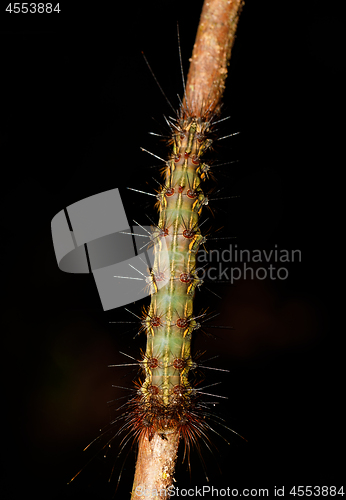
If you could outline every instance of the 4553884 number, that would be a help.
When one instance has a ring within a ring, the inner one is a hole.
[[[297,496],[309,496],[316,497],[321,496],[325,497],[330,496],[330,497],[339,496],[345,496],[344,490],[342,486],[338,488],[335,486],[294,486],[289,492],[290,495]]]
[[[55,13],[60,13],[59,3],[55,4],[55,6],[51,3],[22,3],[17,2],[13,3],[9,3],[5,10],[10,13],[52,13],[57,12]]]

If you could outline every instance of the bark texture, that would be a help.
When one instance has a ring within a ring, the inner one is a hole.
[[[149,442],[147,435],[139,441],[139,449],[131,500],[158,500],[162,498],[168,498],[167,489],[172,485],[179,441],[179,435],[176,431],[169,434],[166,432],[164,440],[157,432]]]
[[[235,38],[235,34],[239,17],[243,4],[243,0],[206,0],[204,3],[192,55],[186,88],[186,98],[188,111],[195,116],[201,116],[208,110],[212,112],[217,111],[224,91],[230,57]]]

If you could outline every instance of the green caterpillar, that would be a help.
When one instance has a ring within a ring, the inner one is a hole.
[[[123,423],[118,430],[102,449],[110,445],[116,437],[123,436],[120,442],[118,458],[128,443],[138,444],[137,462],[131,498],[145,498],[149,490],[153,488],[166,494],[173,485],[173,476],[179,443],[181,439],[185,446],[182,462],[187,458],[190,469],[190,450],[192,446],[196,447],[204,469],[205,465],[200,446],[202,441],[211,452],[210,430],[220,436],[207,422],[213,422],[227,428],[209,410],[209,405],[216,403],[202,400],[203,394],[189,374],[199,366],[192,358],[191,343],[193,332],[201,327],[199,319],[206,316],[206,312],[197,314],[194,310],[195,291],[204,283],[197,271],[197,254],[200,246],[206,242],[206,236],[202,234],[200,220],[203,209],[209,201],[202,188],[203,181],[209,178],[210,165],[203,161],[213,142],[215,119],[219,114],[230,52],[242,0],[235,0],[234,4],[221,2],[213,8],[208,1],[204,4],[191,62],[187,85],[184,80],[178,33],[179,52],[184,91],[184,98],[174,118],[165,118],[170,130],[168,159],[164,161],[164,181],[156,195],[159,214],[158,224],[154,224],[150,238],[154,254],[146,281],[150,291],[151,301],[141,319],[134,313],[141,323],[140,331],[146,332],[146,347],[141,359],[132,358],[141,369],[130,399],[118,409],[123,412],[110,422],[110,431],[114,424]],[[143,280],[138,277],[119,276],[114,274],[113,278]],[[135,236],[148,236],[148,231],[137,223],[147,234],[125,233]],[[224,139],[236,134],[231,134],[218,139]],[[137,273],[144,274],[129,264]],[[162,497],[161,493],[152,497]]]
[[[208,175],[209,166],[200,160],[213,141],[207,138],[211,125],[207,112],[202,118],[184,117],[182,108],[181,117],[176,123],[168,122],[172,131],[172,151],[165,170],[165,183],[158,195],[160,216],[158,224],[152,235],[155,254],[155,258],[151,274],[151,304],[143,322],[147,335],[146,351],[142,361],[145,377],[136,398],[129,403],[131,407],[125,427],[128,423],[132,425],[135,435],[139,437],[146,434],[150,439],[156,431],[164,438],[166,433],[178,428],[180,435],[186,439],[198,431],[198,426],[204,424],[196,419],[196,403],[198,399],[196,392],[189,382],[189,370],[196,366],[191,357],[191,342],[192,332],[200,326],[193,311],[193,302],[196,288],[203,283],[196,273],[196,255],[201,244],[206,241],[198,225],[203,206],[209,202],[201,187],[201,183]],[[164,280],[166,284],[160,287],[159,282]]]

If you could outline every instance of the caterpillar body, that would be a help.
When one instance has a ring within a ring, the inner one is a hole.
[[[214,125],[218,122],[221,107],[220,102],[231,44],[227,43],[223,49],[218,48],[218,53],[226,53],[214,74],[210,75],[210,81],[201,94],[194,94],[196,73],[192,72],[192,81],[189,85],[190,72],[186,87],[183,76],[184,98],[175,117],[164,118],[169,129],[168,143],[170,150],[163,162],[163,180],[156,194],[156,207],[159,213],[157,224],[153,223],[150,241],[154,251],[154,260],[146,278],[150,293],[150,305],[144,309],[142,318],[137,317],[141,323],[140,330],[146,333],[146,347],[140,360],[134,359],[141,369],[140,375],[135,381],[132,398],[118,408],[123,411],[109,424],[113,435],[103,448],[112,443],[115,438],[121,436],[119,456],[128,443],[139,445],[132,498],[147,498],[147,493],[139,494],[137,488],[143,486],[145,490],[154,488],[165,496],[169,496],[167,489],[172,483],[179,442],[184,442],[183,463],[186,457],[190,469],[190,451],[193,446],[197,448],[201,460],[204,465],[200,442],[204,442],[209,451],[212,446],[210,431],[220,434],[213,429],[212,422],[221,423],[210,411],[209,405],[215,405],[215,401],[204,401],[202,390],[198,388],[191,375],[198,366],[192,355],[191,343],[194,331],[200,329],[207,316],[207,312],[196,312],[194,308],[195,291],[204,284],[198,272],[197,252],[208,239],[201,229],[203,208],[209,204],[209,199],[202,185],[212,176],[210,163],[205,158],[211,149],[215,133]],[[233,37],[242,0],[237,0],[233,6],[222,4],[228,17],[229,31]],[[113,428],[121,422],[120,427],[114,435]],[[207,1],[204,8],[214,10]],[[220,13],[220,27],[225,26]]]
[[[210,122],[206,116],[199,118],[189,116],[169,124],[174,132],[172,138],[172,154],[166,165],[164,185],[158,195],[160,216],[158,224],[152,236],[155,249],[155,259],[151,275],[151,303],[144,321],[147,337],[146,351],[142,363],[146,375],[135,401],[130,402],[135,411],[129,414],[129,420],[139,434],[147,434],[149,438],[156,432],[163,436],[178,427],[179,434],[186,437],[197,432],[196,422],[193,417],[197,395],[189,380],[189,370],[195,366],[191,356],[191,342],[192,332],[199,327],[198,318],[194,316],[193,303],[195,291],[202,283],[196,272],[196,255],[200,246],[205,240],[198,225],[203,206],[208,203],[207,198],[203,192],[201,184],[208,174],[209,167],[201,160],[204,153],[210,146],[213,141],[206,136],[210,130]],[[156,283],[162,280],[168,281],[163,287],[158,287]]]

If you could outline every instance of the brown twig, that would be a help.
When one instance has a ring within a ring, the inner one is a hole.
[[[225,82],[227,75],[227,70],[235,38],[235,34],[240,13],[243,5],[243,0],[205,0],[202,11],[192,55],[186,88],[186,94],[187,108],[193,116],[202,116],[205,111],[213,112],[217,111],[225,88]]]
[[[183,108],[186,110],[186,115],[198,117],[211,113],[217,113],[225,86],[228,65],[233,44],[239,15],[243,4],[243,0],[205,0],[198,29],[189,71]],[[169,487],[173,485],[173,478],[179,441],[178,421],[175,425],[170,421],[160,429],[156,429],[153,435],[149,433],[143,433],[139,441],[139,447],[134,481],[131,500],[157,500],[169,497]]]
[[[131,499],[136,500],[159,499],[168,497],[168,488],[172,485],[179,441],[179,436],[176,430],[170,433],[166,433],[164,439],[157,432],[150,441],[147,437],[143,438],[139,443],[139,448],[135,476]]]

